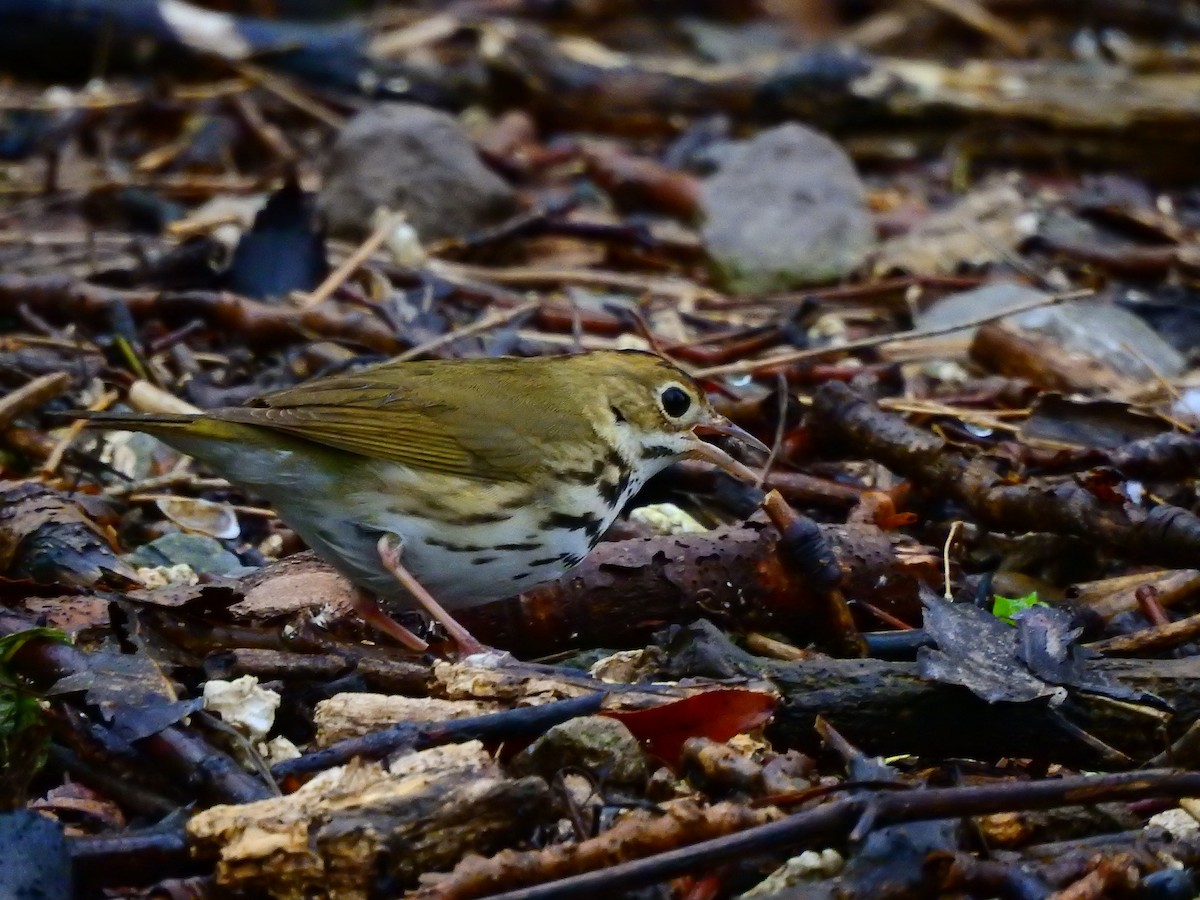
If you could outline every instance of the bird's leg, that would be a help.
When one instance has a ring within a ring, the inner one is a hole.
[[[356,588],[350,604],[357,615],[374,628],[392,637],[404,646],[418,652],[423,652],[428,649],[428,644],[389,616],[380,606],[376,598],[361,588]]]
[[[402,545],[394,535],[385,535],[378,541],[377,548],[382,564],[432,617],[443,626],[458,648],[462,656],[483,652],[486,648],[464,627],[423,587],[401,562]]]

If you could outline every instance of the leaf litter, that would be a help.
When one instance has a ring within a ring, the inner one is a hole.
[[[1195,893],[1200,835],[1187,821],[1197,782],[1198,589],[1195,236],[1196,79],[1186,60],[1197,35],[1184,10],[1038,4],[1035,18],[959,0],[907,5],[668,4],[650,11],[619,4],[387,5],[310,21],[290,2],[268,12],[186,5],[144,21],[150,7],[98,2],[104,16],[70,23],[34,2],[0,10],[0,666],[0,892],[68,896],[564,896],[1151,896]],[[717,408],[773,448],[757,488],[681,463],[647,486],[585,561],[560,581],[463,614],[468,626],[513,656],[451,661],[407,654],[357,621],[351,584],[311,555],[268,505],[141,434],[105,439],[63,418],[64,410],[124,407],[163,412],[222,406],[384,358],[547,354],[615,347],[659,348],[702,377]],[[37,854],[73,863],[38,873],[14,863]],[[246,42],[206,43],[197,22]]]

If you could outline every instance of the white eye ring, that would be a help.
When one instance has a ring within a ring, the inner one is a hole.
[[[692,409],[694,401],[692,395],[681,385],[677,383],[672,383],[665,386],[659,393],[658,399],[661,408],[665,415],[672,419],[681,419]]]

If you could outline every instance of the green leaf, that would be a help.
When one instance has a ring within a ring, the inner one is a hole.
[[[47,639],[62,643],[70,643],[68,638],[61,630],[45,627],[33,627],[22,631],[13,633],[0,638],[0,666],[7,664],[21,647],[31,639]]]
[[[14,807],[14,785],[25,785],[45,761],[48,732],[42,725],[42,708],[38,697],[11,668],[11,662],[16,653],[31,640],[47,640],[68,643],[67,635],[55,628],[35,627],[0,638],[0,774],[0,808]]]
[[[0,685],[0,761],[6,761],[8,740],[39,722],[41,709],[37,697]]]
[[[1021,597],[1011,598],[999,596],[993,597],[994,603],[992,611],[995,616],[1010,624],[1015,624],[1015,616],[1020,613],[1035,606],[1047,606],[1049,605],[1039,600],[1036,591]]]

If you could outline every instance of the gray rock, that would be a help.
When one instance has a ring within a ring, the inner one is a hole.
[[[623,724],[614,719],[601,716],[587,716],[574,719],[553,727],[512,759],[511,770],[518,775],[538,774],[549,779],[565,767],[574,767],[602,775],[606,783],[616,786],[642,786],[647,778],[645,759],[637,740]]]
[[[464,129],[453,116],[417,104],[383,103],[358,114],[345,125],[335,143],[325,169],[325,180],[318,203],[332,234],[358,240],[373,231],[372,216],[379,205],[404,212],[424,242],[460,235],[496,224],[516,211],[516,195],[509,185],[481,162]]]
[[[717,172],[704,183],[700,199],[705,218],[703,234],[707,249],[730,290],[755,294],[841,278],[860,266],[875,244],[875,228],[865,200],[865,189],[850,159],[836,143],[824,135],[799,124],[788,124],[765,131],[737,147]]]
[[[1084,299],[1055,306],[1032,310],[1020,315],[1017,320],[1021,327],[1056,342],[1067,351],[1087,355],[1105,364],[1120,375],[1139,380],[1148,380],[1159,376],[1178,377],[1187,367],[1183,356],[1134,313],[1105,300]]]
[[[70,854],[61,823],[32,810],[17,810],[0,815],[0,897],[15,900],[56,900],[73,896]]]
[[[1170,344],[1135,314],[1103,298],[1086,298],[1028,310],[1002,320],[1035,336],[1053,341],[1066,352],[1089,356],[1121,376],[1141,380],[1153,378],[1159,373],[1173,378],[1186,370],[1186,360]],[[1015,282],[999,281],[943,298],[916,318],[916,326],[923,329],[947,328],[962,322],[1018,308],[1050,296],[1046,293]]]
[[[1048,295],[1042,291],[1013,281],[997,281],[972,289],[945,296],[915,316],[915,327],[922,329],[941,329],[1029,305],[1035,302],[1048,299]],[[972,337],[978,326],[951,333],[955,337]]]
[[[179,532],[168,534],[140,547],[123,558],[131,565],[145,567],[166,566],[180,564],[187,564],[198,574],[233,574],[241,572],[244,568],[238,557],[224,548],[218,540],[202,535]]]

